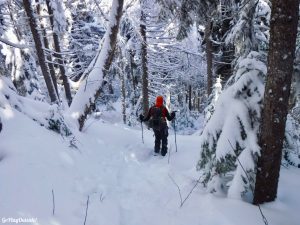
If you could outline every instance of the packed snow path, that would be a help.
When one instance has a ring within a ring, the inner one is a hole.
[[[69,141],[46,129],[19,113],[15,113],[14,117],[5,119],[5,127],[0,137],[0,218],[37,218],[37,223],[31,224],[56,225],[83,225],[85,216],[87,199],[89,195],[89,204],[86,225],[241,225],[256,225],[263,224],[257,207],[241,201],[205,193],[200,184],[180,209],[180,199],[176,185],[171,181],[170,176],[174,179],[180,188],[182,197],[185,198],[197,181],[199,174],[194,169],[199,156],[199,136],[177,136],[178,152],[175,154],[174,135],[169,135],[170,163],[168,157],[152,156],[154,138],[151,131],[144,129],[145,145],[141,140],[141,131],[127,128],[122,125],[105,123],[98,121],[88,121],[87,125],[93,123],[82,133],[76,133],[78,149],[69,147]],[[277,203],[265,204],[262,208],[271,225],[296,225],[300,222],[299,209],[300,172],[294,168],[288,171],[283,168],[280,181],[279,197]],[[55,215],[53,215],[52,190],[55,198]]]

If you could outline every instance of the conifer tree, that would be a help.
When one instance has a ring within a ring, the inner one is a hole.
[[[238,198],[242,198],[245,196],[251,196],[251,191],[254,187],[256,167],[256,162],[259,152],[259,147],[257,138],[257,134],[259,129],[263,94],[264,90],[264,79],[267,71],[266,64],[266,47],[268,43],[268,24],[270,17],[270,8],[267,0],[261,0],[257,2],[245,1],[242,8],[235,21],[227,36],[226,41],[233,40],[236,45],[235,53],[236,51],[235,67],[233,75],[228,81],[225,86],[215,105],[213,114],[206,125],[200,138],[201,142],[200,160],[197,167],[202,175],[202,183],[212,192],[219,192],[224,193],[231,197]],[[251,197],[246,200],[252,201]]]

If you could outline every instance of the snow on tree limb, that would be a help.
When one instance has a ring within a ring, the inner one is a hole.
[[[116,43],[118,30],[121,16],[122,16],[123,0],[113,0],[112,5],[110,16],[110,25],[104,37],[104,41],[98,58],[95,65],[96,65],[91,71],[87,78],[81,82],[78,92],[77,92],[69,109],[68,114],[74,119],[78,120],[79,126],[79,130],[82,130],[85,120],[87,116],[92,110],[96,99],[99,97],[103,87],[106,83],[104,79],[110,67],[112,61]]]
[[[0,37],[0,42],[1,42],[12,47],[21,49],[25,49],[30,47],[31,46],[25,45],[14,43],[8,40],[4,39]]]

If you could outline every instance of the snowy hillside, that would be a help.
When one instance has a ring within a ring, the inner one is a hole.
[[[144,130],[145,145],[141,141],[141,130],[129,128],[122,125],[90,119],[87,123],[91,125],[82,133],[75,133],[78,149],[69,147],[69,140],[40,126],[20,113],[14,112],[9,116],[2,109],[0,114],[5,128],[0,135],[0,213],[3,223],[8,223],[8,218],[37,218],[35,225],[83,225],[86,216],[87,200],[89,195],[89,203],[87,212],[86,225],[242,225],[256,225],[263,224],[258,208],[252,204],[233,199],[206,193],[199,183],[181,208],[178,189],[174,182],[179,186],[184,200],[195,185],[199,175],[195,169],[199,155],[199,136],[177,136],[178,152],[175,152],[174,135],[169,135],[169,148],[171,152],[169,163],[167,157],[153,156],[152,152],[154,139],[151,131]],[[299,210],[300,200],[300,171],[293,168],[288,169],[282,168],[280,178],[278,199],[273,203],[263,205],[262,209],[270,225],[298,225],[300,220]],[[53,202],[52,189],[54,194],[55,209],[53,214]]]

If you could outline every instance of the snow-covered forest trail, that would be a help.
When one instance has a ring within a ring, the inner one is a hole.
[[[145,144],[142,144],[141,130],[128,128],[122,125],[113,124],[90,120],[87,124],[91,124],[84,132],[76,134],[78,149],[69,147],[69,140],[47,130],[18,112],[5,119],[5,128],[0,136],[0,198],[1,218],[37,218],[37,224],[54,225],[82,225],[84,221],[88,195],[89,202],[86,225],[190,225],[194,224],[209,225],[229,224],[244,225],[263,224],[258,208],[245,202],[205,193],[199,184],[190,197],[180,209],[180,199],[176,185],[172,182],[171,177],[179,185],[183,200],[195,185],[199,175],[195,168],[199,155],[199,149],[198,136],[177,136],[178,152],[175,152],[174,135],[169,135],[170,163],[168,157],[152,156],[154,139],[151,131],[144,129]],[[300,202],[299,198],[294,198],[291,193],[296,193],[300,188],[300,183],[292,178],[300,175],[297,170],[288,173],[282,168],[279,191],[279,199],[274,203],[266,204],[262,208],[271,225],[281,225],[285,224],[294,225],[298,224],[299,216],[296,211],[297,207]],[[55,198],[55,215],[52,216],[53,205],[52,190]],[[286,197],[281,193],[290,193]]]

